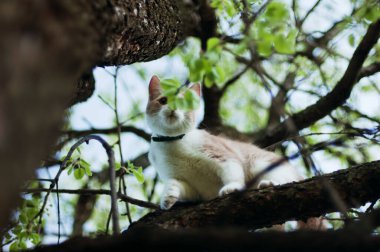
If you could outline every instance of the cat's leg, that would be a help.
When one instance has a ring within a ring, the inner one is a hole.
[[[219,175],[223,183],[223,187],[221,188],[219,192],[219,196],[220,196],[244,189],[245,185],[245,179],[244,170],[242,166],[238,161],[231,159],[232,160],[227,160],[221,163],[220,166],[221,167]]]
[[[165,184],[165,186],[163,194],[161,198],[160,205],[161,209],[165,209],[165,210],[169,209],[178,201],[191,201],[196,200],[199,198],[197,193],[193,188],[189,186],[187,182],[181,180],[173,179],[169,179]]]

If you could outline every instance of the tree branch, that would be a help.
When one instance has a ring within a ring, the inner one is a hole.
[[[365,67],[363,67],[359,73],[358,78],[359,79],[373,75],[379,72],[380,72],[380,62],[375,62]]]
[[[337,211],[336,205],[332,201],[321,181],[321,177],[315,177],[304,181],[258,190],[250,189],[239,193],[235,193],[206,202],[192,206],[177,205],[168,211],[157,211],[147,215],[131,226],[131,229],[143,226],[157,227],[169,229],[198,228],[212,226],[242,226],[251,229],[255,229],[283,223],[292,219],[302,220],[312,217],[316,217],[331,212]],[[377,200],[380,196],[380,161],[360,165],[322,176],[334,188],[348,207],[358,207],[368,202]]]
[[[379,237],[363,233],[352,231],[321,231],[269,232],[247,232],[246,230],[233,228],[217,229],[213,228],[176,231],[159,230],[148,228],[141,228],[122,236],[112,237],[100,237],[96,239],[84,238],[71,239],[61,244],[37,248],[32,251],[38,252],[73,251],[79,252],[82,251],[125,251],[125,247],[132,248],[137,248],[144,251],[255,251],[260,252],[267,251],[271,251],[275,252],[282,251],[316,251],[377,251],[380,246],[380,241]]]
[[[309,126],[330,113],[335,109],[343,104],[347,100],[351,93],[352,89],[358,78],[363,64],[370,50],[376,43],[380,35],[380,19],[370,25],[364,37],[356,49],[343,76],[331,92],[319,100],[316,104],[312,105],[288,118],[271,130],[263,134],[260,134],[255,143],[261,146],[267,146],[275,143],[289,136],[293,135],[297,132],[286,127],[290,122],[299,130]]]
[[[57,193],[71,194],[88,195],[111,195],[111,191],[110,190],[102,189],[62,189],[56,190],[54,189],[50,192]],[[155,203],[148,202],[130,197],[121,193],[117,193],[117,197],[123,201],[142,207],[153,209],[158,209],[158,205],[154,204]],[[22,192],[29,194],[30,192],[31,194],[35,193],[48,192],[50,188],[36,188],[34,189],[26,189]]]
[[[119,128],[115,127],[114,128],[100,129],[77,130],[68,130],[63,132],[63,134],[65,134],[70,138],[77,138],[92,134],[117,134]],[[147,141],[150,141],[150,134],[146,133],[144,130],[136,128],[137,127],[131,126],[120,126],[120,131],[124,133],[133,133]]]

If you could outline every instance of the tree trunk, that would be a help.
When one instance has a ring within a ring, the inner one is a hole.
[[[0,227],[5,225],[11,209],[15,206],[18,191],[25,181],[32,176],[34,170],[48,153],[51,147],[57,139],[62,122],[64,110],[71,101],[76,83],[82,74],[90,70],[96,65],[109,65],[128,64],[138,61],[146,61],[158,58],[168,53],[186,36],[196,34],[199,28],[199,17],[194,6],[185,1],[165,0],[148,1],[138,0],[98,0],[94,1],[80,0],[53,0],[47,1],[31,0],[25,1],[3,0],[0,3],[0,76],[2,82],[0,86],[0,158],[1,162],[0,175]]]

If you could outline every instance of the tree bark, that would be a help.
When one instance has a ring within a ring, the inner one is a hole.
[[[75,85],[82,74],[90,70],[96,65],[109,65],[128,64],[138,61],[146,61],[158,58],[168,53],[186,36],[196,34],[199,29],[199,16],[191,1],[158,0],[154,1],[132,0],[98,0],[94,1],[80,0],[58,0],[44,1],[34,0],[26,1],[2,0],[0,4],[0,76],[2,82],[0,86],[0,158],[1,162],[0,175],[0,227],[4,226],[7,221],[10,211],[15,205],[20,185],[31,176],[41,160],[48,155],[49,149],[58,138],[64,112],[74,93]]]
[[[329,174],[294,183],[258,190],[252,189],[228,195],[203,203],[190,206],[176,205],[168,211],[157,211],[147,215],[132,225],[130,229],[141,227],[155,227],[167,229],[180,229],[222,226],[236,226],[256,229],[284,223],[289,220],[305,220],[310,217],[317,217],[324,214],[340,210],[322,182],[323,178],[334,188],[347,207],[358,207],[368,202],[374,201],[380,198],[380,161],[367,163]]]
[[[155,251],[272,251],[276,252],[281,251],[378,251],[380,244],[380,238],[368,234],[349,231],[337,231],[325,232],[317,231],[277,232],[250,233],[245,230],[232,228],[220,229],[208,229],[177,231],[176,232],[151,229],[146,228],[137,230],[124,236],[112,237],[103,237],[95,239],[85,238],[78,238],[69,240],[59,245],[48,246],[34,249],[35,252],[46,252],[63,251],[67,252],[94,251],[126,251],[126,247],[130,250]]]

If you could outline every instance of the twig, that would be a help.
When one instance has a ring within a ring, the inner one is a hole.
[[[147,200],[149,201],[147,202],[151,202],[155,192],[156,187],[158,180],[158,174],[156,174],[154,178],[152,187],[149,195],[148,196]]]
[[[58,192],[62,194],[75,194],[94,195],[111,195],[111,191],[110,190],[102,189],[60,189],[58,190],[54,189],[50,191],[55,193]],[[153,203],[133,198],[129,196],[119,193],[118,192],[117,196],[120,200],[125,201],[126,201],[131,204],[142,207],[146,208],[155,209],[159,209],[158,205],[157,205]],[[29,194],[45,192],[47,192],[51,189],[47,188],[35,188],[31,189],[26,189],[22,192]]]
[[[118,145],[119,152],[121,164],[124,164],[124,160],[122,150],[121,131],[121,127],[118,110],[118,99],[117,92],[118,88],[117,81],[118,72],[120,68],[116,67],[114,78],[114,108],[113,110],[115,115],[117,127],[117,131]],[[118,192],[121,193],[121,189],[125,195],[127,195],[127,191],[126,187],[125,178],[124,177],[125,173],[122,173],[119,180],[119,188]],[[131,217],[130,210],[128,202],[125,202],[128,220],[130,224],[132,223],[132,219]]]
[[[300,21],[299,23],[299,27],[302,27],[303,24],[311,13],[316,9],[321,2],[321,0],[318,0],[313,6],[313,7],[309,9],[309,10],[305,15]]]
[[[76,138],[91,134],[117,134],[118,130],[118,126],[113,128],[99,129],[94,128],[86,130],[71,130],[63,131],[63,134],[69,135],[67,136],[71,138]],[[146,133],[144,130],[131,126],[120,126],[120,132],[126,132],[133,133],[138,136],[144,139],[145,140],[150,141],[150,134]]]

